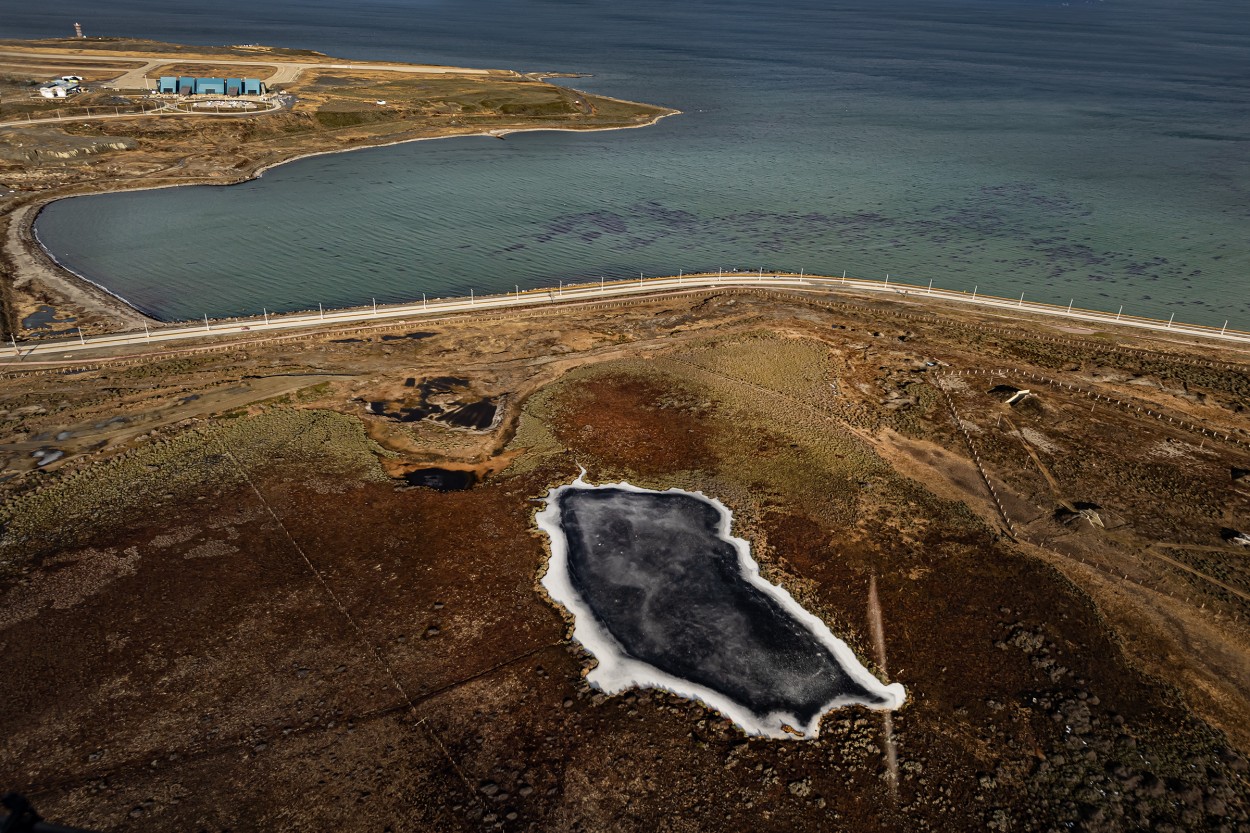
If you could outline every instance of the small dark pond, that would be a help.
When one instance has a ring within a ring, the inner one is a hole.
[[[466,377],[440,376],[427,379],[416,385],[425,396],[433,394],[449,393],[468,386],[469,381]]]
[[[438,421],[458,427],[474,430],[486,430],[493,424],[497,411],[497,402],[492,398],[484,398],[477,401],[461,405],[447,412],[435,417]]]
[[[427,379],[419,382],[413,376],[404,380],[404,387],[415,389],[415,395],[405,397],[399,401],[374,400],[368,403],[368,412],[402,422],[416,422],[430,417],[447,425],[480,431],[489,429],[494,423],[498,408],[498,397],[491,397],[441,404],[430,401],[430,396],[460,393],[467,393],[468,380],[462,377],[442,376]]]
[[[1020,389],[1010,385],[1003,384],[999,384],[988,390],[989,394],[1001,400],[1005,401],[1020,392]]]
[[[811,618],[789,595],[759,578],[748,555],[726,535],[728,511],[692,493],[635,491],[610,486],[558,489],[554,509],[565,547],[553,543],[553,569],[556,553],[563,549],[569,588],[626,655],[674,677],[721,694],[756,717],[754,732],[781,722],[811,731],[817,717],[831,706],[852,702],[881,707],[897,707],[902,694],[877,682],[824,627],[822,636],[812,627]],[[543,580],[554,598],[560,592]],[[836,643],[841,653],[836,656],[829,643]]]
[[[26,329],[42,329],[49,328],[56,324],[72,324],[77,320],[73,317],[57,320],[55,308],[49,305],[41,305],[22,320],[22,327]]]
[[[440,491],[457,491],[470,489],[477,481],[477,477],[474,472],[444,469],[435,467],[416,469],[404,475],[403,479],[409,485],[432,489]]]

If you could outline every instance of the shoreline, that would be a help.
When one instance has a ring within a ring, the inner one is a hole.
[[[105,332],[142,325],[162,327],[183,323],[177,320],[163,320],[146,311],[106,285],[86,277],[60,261],[40,239],[35,227],[43,210],[54,203],[77,197],[194,186],[232,186],[256,180],[273,168],[319,156],[390,147],[416,142],[465,137],[487,137],[502,138],[515,133],[538,132],[602,132],[650,127],[667,117],[682,114],[681,110],[595,94],[598,99],[662,110],[641,123],[581,127],[521,126],[417,136],[354,146],[304,152],[266,162],[250,170],[246,169],[225,180],[198,178],[180,182],[148,183],[133,181],[125,183],[102,183],[100,188],[87,187],[77,192],[40,195],[35,192],[17,192],[30,199],[12,209],[0,246],[2,259],[10,268],[5,285],[0,289],[7,319],[4,328],[12,335],[32,336],[22,325],[23,311],[18,308],[15,295],[37,281],[45,285],[46,292],[59,298],[40,297],[32,288],[28,290],[29,300],[49,304],[89,325],[103,324]]]
[[[35,223],[43,208],[59,200],[51,200],[40,207],[30,222],[30,234],[49,263],[56,268],[66,273],[73,279],[84,282],[94,289],[104,293],[150,321],[162,324],[172,322],[163,322],[155,318],[131,301],[100,283],[94,281],[58,260],[42,242],[35,227]]]

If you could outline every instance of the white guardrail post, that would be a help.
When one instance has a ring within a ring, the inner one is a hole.
[[[467,299],[439,299],[432,309],[424,292],[420,304],[397,304],[380,311],[375,297],[370,308],[327,312],[320,301],[317,314],[270,315],[265,307],[261,319],[212,322],[205,312],[202,324],[151,330],[144,319],[143,334],[115,333],[87,338],[79,328],[77,350],[200,337],[205,333],[221,336],[237,335],[259,324],[267,328],[294,329],[328,321],[343,323],[411,314],[466,311],[473,306],[503,307],[572,301],[594,292],[593,285],[569,284],[570,292],[564,293],[564,282],[560,279],[557,290],[524,292],[514,283],[515,297],[510,293],[489,297],[478,305],[473,287]],[[1250,344],[1250,333],[1229,329],[1228,319],[1221,327],[1176,323],[1174,312],[1167,321],[1137,316],[1123,317],[1123,303],[1115,314],[1074,308],[1075,298],[1065,307],[1039,302],[1025,302],[1024,293],[1012,299],[980,295],[977,284],[970,293],[936,289],[936,296],[946,300],[987,306],[1110,324],[1119,323],[1135,328],[1217,338],[1242,344]],[[710,288],[723,285],[757,286],[763,283],[765,269],[728,273],[721,266],[714,275],[702,272],[692,283]],[[33,354],[52,354],[72,348],[65,339],[19,343],[11,332],[10,341],[17,361],[30,360]],[[773,273],[778,284],[818,291],[829,291],[838,277],[808,276],[804,268],[798,275]],[[645,274],[641,272],[636,286],[628,279],[607,287],[605,275],[599,278],[598,294],[630,295],[647,290]],[[869,291],[889,290],[889,272],[884,281],[848,278],[844,269],[840,279],[842,285]],[[682,269],[675,278],[654,277],[652,291],[680,291],[690,282]],[[934,280],[925,287],[894,283],[904,295],[912,287],[927,296],[935,295]]]

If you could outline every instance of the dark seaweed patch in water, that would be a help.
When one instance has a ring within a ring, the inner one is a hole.
[[[466,490],[472,487],[477,481],[476,475],[470,471],[451,470],[432,467],[419,469],[406,474],[402,477],[408,485],[432,489],[440,491],[453,491]]]
[[[478,401],[464,404],[436,417],[437,420],[454,426],[475,430],[486,430],[493,424],[497,410],[497,402],[491,398],[484,398]]]
[[[869,704],[886,702],[851,678],[829,649],[775,600],[743,577],[737,549],[719,534],[720,512],[713,506],[691,495],[631,492],[620,488],[568,490],[559,497],[560,522],[567,539],[569,582],[596,617],[628,655],[670,674],[719,692],[761,717],[777,711],[793,715],[805,724],[835,699],[846,698]]]
[[[393,341],[410,339],[415,340],[419,340],[433,336],[436,333],[430,332],[422,332],[418,331],[405,334],[387,335],[383,335],[381,338],[382,341]]]

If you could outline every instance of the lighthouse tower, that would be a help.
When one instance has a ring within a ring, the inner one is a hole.
[[[84,37],[82,30],[81,24],[75,21],[74,25],[75,37],[79,39],[85,38]]]

